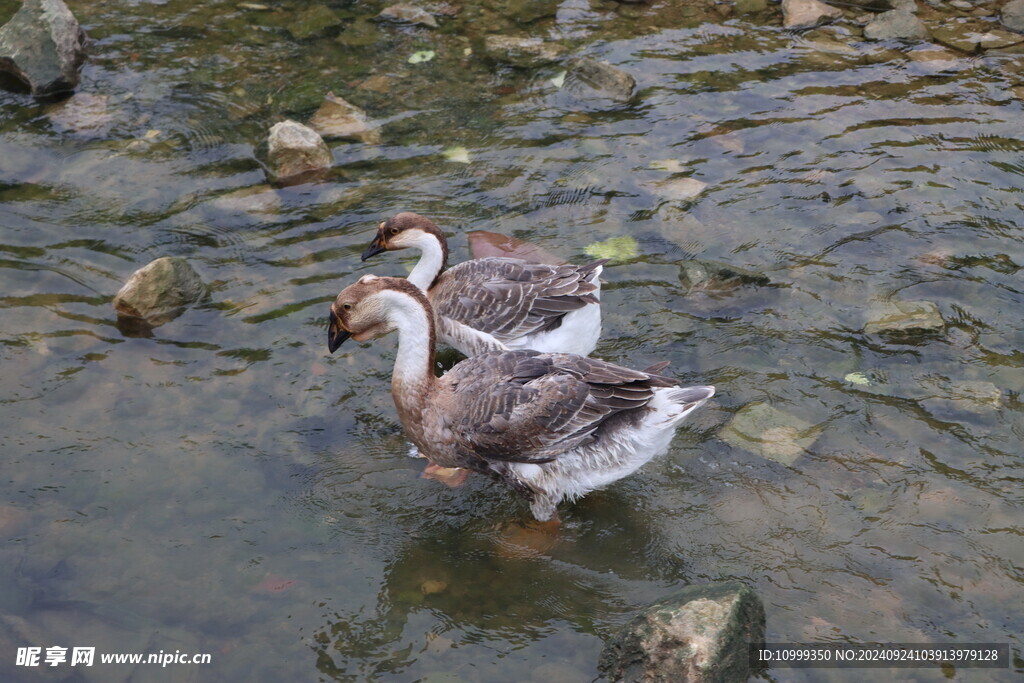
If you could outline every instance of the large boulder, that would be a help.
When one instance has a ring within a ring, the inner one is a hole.
[[[782,0],[783,24],[785,28],[810,28],[839,18],[843,16],[842,10],[825,4],[816,0]]]
[[[162,257],[135,271],[114,298],[113,305],[120,318],[142,320],[152,327],[165,323],[178,316],[187,306],[202,301],[207,295],[207,288],[197,273],[185,259],[177,257]]]
[[[62,0],[26,0],[9,22],[0,28],[0,72],[6,72],[29,88],[34,96],[42,98],[73,90],[78,84],[80,67],[84,59],[83,45],[86,37],[74,16]]]
[[[749,663],[749,644],[765,641],[765,613],[761,601],[752,589],[737,581],[690,586],[642,610],[615,636],[604,646],[598,667],[606,677],[613,681],[656,683],[708,683],[722,681],[745,681],[751,673]]]
[[[271,129],[268,140],[268,159],[271,174],[278,183],[288,185],[316,178],[332,166],[333,157],[325,142],[317,132],[295,121],[287,120],[276,124]]]
[[[912,14],[899,10],[891,10],[878,15],[864,27],[864,35],[867,40],[901,39],[906,40],[926,40],[930,38],[930,34],[923,21]]]

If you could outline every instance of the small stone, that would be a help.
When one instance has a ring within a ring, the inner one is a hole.
[[[368,78],[356,86],[358,89],[381,93],[386,93],[390,91],[392,86],[392,77],[385,75],[379,74]]]
[[[425,50],[412,53],[406,61],[411,64],[416,64],[431,61],[435,56],[435,52],[431,50]]]
[[[867,386],[871,384],[870,378],[864,372],[851,372],[844,376],[844,381],[851,384]]]
[[[290,180],[304,180],[328,169],[333,163],[333,156],[321,136],[311,129],[297,122],[288,120],[273,125],[268,140],[268,158],[271,172],[277,181],[288,184]]]
[[[817,26],[842,17],[844,13],[840,9],[830,6],[816,0],[782,0],[783,24],[785,28],[807,28]]]
[[[967,11],[974,9],[974,5],[971,3],[964,0],[950,0],[949,5],[954,8],[962,10]]]
[[[615,681],[680,681],[710,683],[714,681],[746,681],[750,675],[748,648],[750,644],[765,641],[765,614],[763,604],[754,591],[739,581],[689,586],[640,611],[620,632],[607,642],[600,656],[599,669],[607,679]]]
[[[1016,32],[1024,33],[1024,0],[1012,0],[1003,6],[1000,19],[1001,23],[1007,28]]]
[[[546,42],[538,38],[528,38],[499,35],[490,35],[485,38],[485,50],[493,59],[516,66],[526,68],[533,68],[557,62],[567,54],[568,50],[563,46],[556,43]]]
[[[200,277],[185,259],[177,257],[162,257],[135,271],[114,298],[113,305],[120,317],[144,319],[151,326],[160,325],[178,316],[187,306],[201,301],[207,296],[207,289]]]
[[[694,178],[686,177],[688,178],[669,179],[654,184],[655,192],[665,198],[674,201],[687,201],[696,198],[707,188],[708,184]]]
[[[347,47],[362,47],[372,45],[378,42],[384,38],[384,34],[371,22],[365,19],[357,19],[343,30],[336,38],[336,42]]]
[[[319,35],[334,27],[339,26],[342,22],[341,18],[326,6],[316,5],[299,13],[295,20],[286,27],[288,32],[296,39],[302,40]]]
[[[905,333],[941,331],[945,326],[936,304],[928,301],[894,301],[879,302],[872,304],[867,311],[864,329],[865,334]]]
[[[325,138],[354,138],[369,144],[381,144],[381,136],[379,128],[370,122],[364,111],[330,92],[325,96],[325,101],[309,121],[309,127]]]
[[[816,441],[821,429],[818,426],[784,412],[766,403],[756,402],[744,406],[721,432],[720,437],[729,444],[768,459],[790,466]]]
[[[767,0],[734,0],[734,7],[736,14],[749,14],[762,12],[767,10],[768,6]]]
[[[916,0],[892,0],[891,4],[893,10],[896,10],[912,14],[916,14],[918,10],[918,6]]]
[[[419,7],[405,3],[398,3],[382,10],[377,16],[381,19],[391,21],[408,23],[430,27],[434,28],[438,27],[438,23],[434,16],[427,11]]]
[[[21,7],[0,30],[0,72],[8,73],[28,87],[34,97],[44,98],[72,90],[78,85],[80,67],[84,59],[83,45],[86,37],[74,16],[62,0],[25,0]]]
[[[636,80],[631,74],[605,62],[586,57],[572,59],[567,65],[569,77],[573,85],[583,85],[589,88],[594,94],[620,102],[627,102],[632,98],[636,85]]]
[[[864,35],[867,40],[875,40],[900,39],[907,40],[927,40],[930,36],[928,29],[922,21],[912,14],[899,10],[892,10],[878,15],[864,27]]]

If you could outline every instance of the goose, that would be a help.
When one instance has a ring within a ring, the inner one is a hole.
[[[533,516],[540,522],[557,521],[557,505],[564,499],[573,500],[628,475],[667,449],[678,424],[715,394],[714,386],[679,386],[673,379],[657,374],[668,362],[639,371],[579,355],[522,350],[487,352],[459,362],[439,378],[434,372],[435,320],[430,301],[417,286],[404,279],[366,275],[339,293],[329,311],[328,348],[332,354],[348,337],[363,342],[397,329],[399,338],[392,378],[392,393],[400,422],[418,451],[439,467],[462,468],[494,476],[528,498]]]
[[[599,276],[607,259],[582,265],[551,265],[504,257],[488,257],[460,263],[446,270],[448,251],[446,239],[436,224],[427,217],[404,211],[379,224],[376,236],[362,255],[362,261],[385,251],[417,247],[422,255],[407,279],[425,292],[434,308],[439,341],[469,356],[489,351],[523,349],[589,355],[596,346],[601,329]]]

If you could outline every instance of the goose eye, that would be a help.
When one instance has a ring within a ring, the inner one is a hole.
[[[399,231],[396,227],[394,227],[390,229],[390,233],[393,235],[397,235]]]
[[[352,309],[352,305],[348,303],[344,303],[346,304],[343,304],[342,309],[347,311]]]

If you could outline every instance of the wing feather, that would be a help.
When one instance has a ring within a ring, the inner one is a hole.
[[[460,363],[441,379],[448,383],[452,398],[447,423],[462,455],[483,460],[537,463],[549,462],[562,453],[599,438],[602,425],[612,416],[628,411],[643,410],[653,396],[656,387],[673,385],[671,380],[598,360],[569,354],[549,354],[524,350],[479,355]]]
[[[508,258],[493,257],[464,262],[443,273],[431,290],[431,298],[439,318],[445,318],[486,333],[502,343],[535,333],[557,328],[567,313],[598,302],[596,278],[603,260],[579,266],[569,264],[558,266],[534,263]]]

